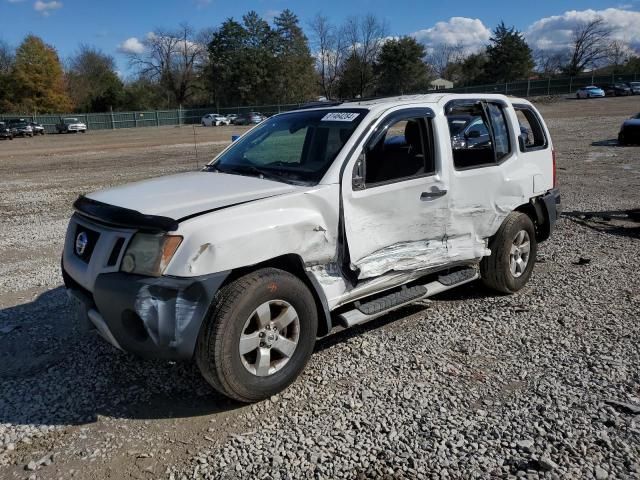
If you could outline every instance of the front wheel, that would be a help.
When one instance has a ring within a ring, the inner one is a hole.
[[[313,296],[304,283],[292,274],[278,269],[268,268],[250,273],[233,281],[221,289],[216,296],[210,315],[206,318],[197,342],[195,358],[202,375],[217,390],[228,397],[244,402],[255,402],[269,397],[283,390],[293,382],[303,370],[313,351],[317,329],[317,311]]]
[[[483,258],[480,264],[480,270],[483,283],[487,286],[502,293],[514,293],[523,288],[531,276],[536,259],[537,247],[534,224],[529,216],[520,212],[511,212],[507,217],[489,244],[491,255]]]

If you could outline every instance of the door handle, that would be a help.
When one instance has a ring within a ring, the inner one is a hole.
[[[447,193],[447,190],[443,190],[435,189],[429,192],[422,192],[420,198],[420,200],[424,201],[428,201],[433,200],[439,198],[443,196]]]

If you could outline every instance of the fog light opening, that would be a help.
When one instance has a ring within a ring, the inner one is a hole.
[[[142,320],[138,314],[133,311],[129,310],[125,310],[122,314],[122,324],[125,331],[135,340],[141,342],[146,341],[149,337],[149,336]]]

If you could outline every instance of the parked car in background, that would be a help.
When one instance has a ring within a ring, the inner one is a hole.
[[[35,122],[28,122],[29,124],[32,128],[34,135],[45,135],[45,129],[43,125],[39,123]]]
[[[14,137],[13,130],[7,126],[5,122],[0,122],[0,138],[5,139],[13,140]]]
[[[234,122],[235,125],[247,125],[258,124],[262,122],[265,118],[262,114],[255,112],[251,112],[239,115]]]
[[[613,84],[608,84],[601,87],[604,92],[606,96],[627,96],[632,94],[631,90],[626,84],[622,83],[617,83]]]
[[[626,84],[630,89],[632,94],[635,95],[636,95],[640,94],[640,82],[630,82]]]
[[[77,315],[115,347],[149,358],[195,361],[207,381],[220,392],[242,402],[256,402],[283,391],[302,372],[314,349],[316,338],[329,334],[335,326],[350,328],[436,294],[481,279],[488,288],[510,295],[525,287],[536,264],[537,246],[552,235],[560,210],[560,194],[556,184],[555,154],[549,132],[536,108],[527,100],[495,94],[436,94],[338,104],[278,114],[241,136],[199,172],[187,172],[120,186],[78,197],[68,226],[61,264],[64,282],[77,307]],[[447,117],[479,119],[491,138],[481,146],[452,149],[454,134]],[[528,145],[518,140],[523,128],[520,119],[526,121],[532,137]]]
[[[230,122],[231,124],[235,124],[234,123],[238,116],[237,114],[227,114],[225,115]]]
[[[230,125],[231,121],[225,116],[218,114],[208,114],[204,115],[201,119],[201,126],[215,126]]]
[[[605,91],[599,87],[591,85],[592,86],[586,86],[581,88],[577,90],[576,97],[577,99],[592,98],[605,97]]]
[[[55,126],[58,133],[78,133],[76,132],[86,133],[87,127],[84,123],[73,117],[68,117],[66,118],[61,118],[58,124]]]
[[[640,112],[627,120],[623,122],[620,131],[618,135],[618,141],[619,145],[640,144]]]
[[[14,137],[20,136],[21,137],[33,137],[34,133],[32,128],[27,120],[23,119],[11,119],[7,121],[7,125],[12,131]]]

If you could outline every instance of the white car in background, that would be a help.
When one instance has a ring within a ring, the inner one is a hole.
[[[586,86],[579,89],[576,93],[576,98],[580,99],[589,98],[594,98],[598,97],[601,98],[605,97],[605,93],[603,89],[599,87],[591,85],[593,86]]]
[[[201,122],[202,126],[213,126],[230,125],[231,121],[226,117],[219,114],[207,114],[202,117]]]

